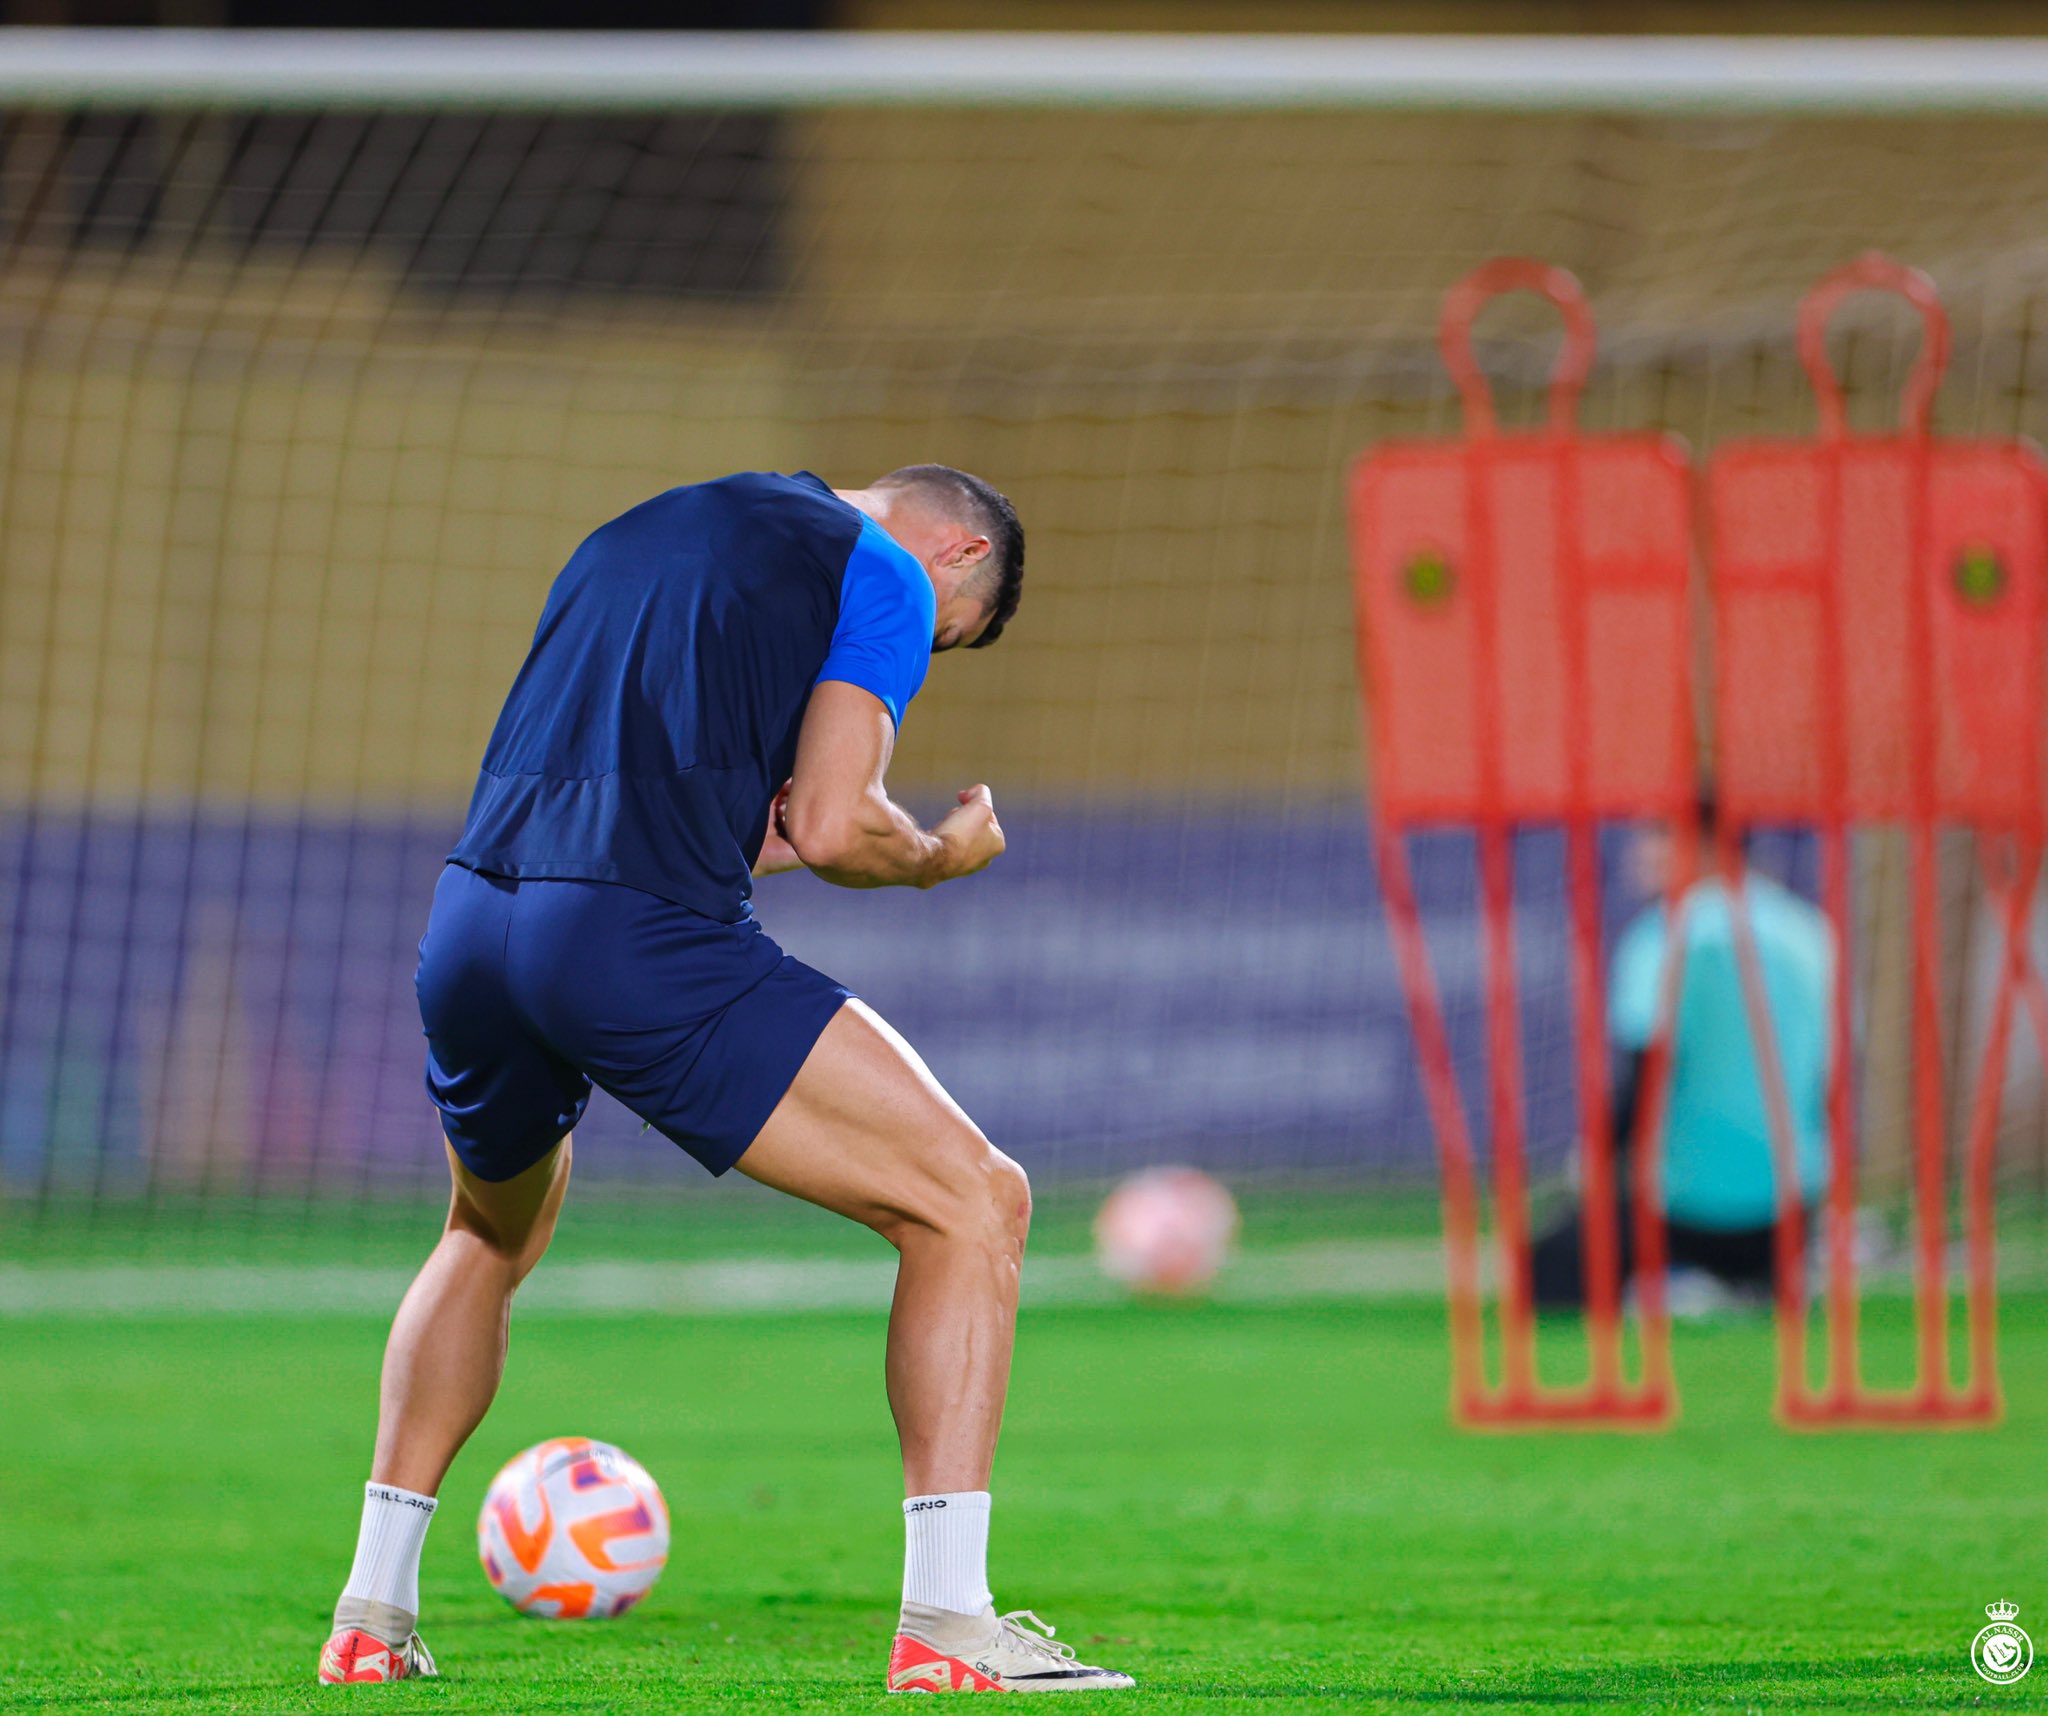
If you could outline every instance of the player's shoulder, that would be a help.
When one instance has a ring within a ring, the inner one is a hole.
[[[1724,876],[1715,872],[1697,877],[1684,888],[1686,919],[1693,932],[1713,938],[1731,935],[1735,911],[1735,895]],[[1747,916],[1754,924],[1777,923],[1813,909],[1799,896],[1759,870],[1748,869],[1743,876],[1741,891]]]
[[[1779,950],[1822,968],[1832,963],[1836,938],[1831,922],[1820,907],[1786,885],[1764,877],[1754,884],[1759,903],[1760,934]]]
[[[674,487],[651,498],[612,522],[629,530],[637,525],[725,540],[742,537],[789,547],[841,565],[858,540],[862,515],[837,497],[823,480],[808,472],[747,471]]]
[[[1615,945],[1615,960],[1619,964],[1660,956],[1667,930],[1667,911],[1663,900],[1653,900],[1637,911],[1625,924]]]
[[[857,509],[839,498],[822,479],[811,473],[742,472],[702,486],[716,491],[716,501],[764,531],[842,559],[857,543],[863,518]]]
[[[1752,871],[1746,881],[1755,911],[1761,916],[1767,916],[1791,935],[1827,937],[1832,934],[1826,915],[1819,907],[1789,886],[1773,877]]]
[[[760,509],[795,516],[813,515],[838,519],[853,511],[822,479],[809,472],[744,471],[686,486],[684,491],[711,503],[749,509]]]
[[[859,535],[848,556],[842,598],[842,609],[859,598],[890,609],[902,609],[922,625],[927,637],[936,620],[936,593],[921,563],[876,521],[862,514],[859,523]]]

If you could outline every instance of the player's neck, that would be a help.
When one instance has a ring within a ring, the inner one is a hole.
[[[925,565],[936,545],[934,537],[944,537],[944,530],[935,531],[931,519],[919,509],[906,503],[903,496],[891,491],[833,489],[833,494],[875,522],[893,539]]]

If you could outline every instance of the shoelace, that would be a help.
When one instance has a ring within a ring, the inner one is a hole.
[[[1076,1654],[1074,1647],[1058,1641],[1054,1636],[1056,1629],[1029,1610],[1010,1611],[999,1617],[999,1623],[1005,1634],[1024,1648],[1058,1661],[1072,1661]],[[1026,1622],[1039,1631],[1028,1630]]]
[[[408,1639],[402,1650],[402,1659],[409,1674],[431,1676],[437,1673],[434,1661],[419,1634],[415,1632]]]

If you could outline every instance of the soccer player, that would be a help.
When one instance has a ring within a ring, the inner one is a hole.
[[[383,1363],[379,1425],[356,1552],[320,1665],[321,1681],[388,1681],[435,1672],[416,1631],[420,1553],[444,1473],[493,1400],[504,1366],[511,1297],[546,1249],[569,1179],[572,1132],[596,1083],[715,1173],[740,1172],[872,1227],[900,1253],[885,1369],[904,1464],[906,1545],[901,1614],[886,1672],[889,1691],[1080,1690],[1131,1686],[1129,1676],[1081,1664],[1025,1611],[996,1615],[985,1576],[992,1460],[1007,1386],[1030,1194],[1024,1173],[985,1138],[898,1034],[843,987],[783,953],[752,917],[750,876],[801,866],[844,887],[929,886],[978,873],[1005,849],[989,788],[976,784],[929,830],[892,802],[884,783],[897,730],[935,651],[993,644],[1020,602],[1025,538],[1011,504],[977,476],[922,464],[843,492],[810,475],[745,474],[671,490],[597,529],[557,577],[486,752],[465,828],[436,887],[415,981],[428,1042],[427,1087],[441,1113],[454,1189],[444,1234],[398,1309]]]
[[[1765,1095],[1737,958],[1733,899],[1719,873],[1701,876],[1685,890],[1682,971],[1665,1116],[1662,1192],[1670,1276],[1666,1297],[1675,1315],[1695,1315],[1770,1304],[1777,1191]],[[1830,1063],[1828,1026],[1836,953],[1832,930],[1824,913],[1781,885],[1744,866],[1741,879],[1793,1127],[1801,1198],[1809,1217],[1827,1188],[1826,1101]],[[1664,900],[1679,857],[1671,830],[1659,826],[1639,833],[1633,855],[1636,885],[1654,900],[1621,935],[1611,969],[1608,1030],[1617,1066],[1614,1132],[1625,1171],[1617,1177],[1617,1231],[1624,1277],[1634,1268],[1634,1229],[1626,1168],[1673,935]],[[1533,1297],[1547,1309],[1584,1304],[1583,1214],[1574,1209],[1532,1247]],[[1705,789],[1698,800],[1698,829],[1709,850],[1719,831],[1718,801]]]

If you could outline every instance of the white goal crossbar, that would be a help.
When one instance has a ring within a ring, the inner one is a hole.
[[[952,107],[1092,105],[1192,110],[1243,108],[1636,113],[1928,114],[2048,112],[2048,38],[1645,37],[837,32],[803,33],[595,33],[262,31],[0,28],[0,105],[47,108],[387,108],[420,105],[559,110],[903,105]]]

